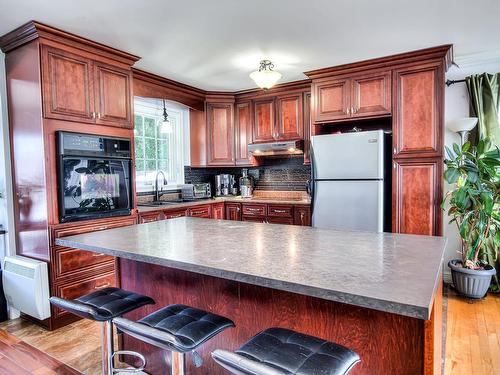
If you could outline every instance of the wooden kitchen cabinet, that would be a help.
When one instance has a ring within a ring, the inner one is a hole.
[[[44,117],[48,118],[97,124],[133,128],[132,120],[131,71],[129,70],[102,63],[61,49],[43,45],[41,62],[43,77],[42,81]]]
[[[313,81],[312,86],[313,97],[312,101],[314,104],[312,108],[314,123],[329,123],[359,118],[371,118],[391,115],[391,101],[392,97],[391,78],[391,70],[386,71],[382,71],[354,74],[348,77],[338,78],[334,76]]]
[[[309,206],[295,206],[294,213],[294,223],[295,225],[306,226],[311,226],[311,210]]]
[[[275,110],[275,98],[266,98],[266,99],[253,100],[254,125],[252,143],[273,142],[276,136],[275,123],[276,119]]]
[[[187,216],[193,217],[206,218],[211,218],[212,216],[212,206],[209,204],[205,204],[207,205],[202,205],[188,208],[187,212]]]
[[[242,204],[238,203],[227,202],[226,204],[225,202],[225,216],[226,220],[228,220],[241,221],[242,217],[241,216],[241,205]]]
[[[234,150],[234,138],[233,115],[233,103],[207,103],[207,160],[207,164],[211,166],[235,165]]]
[[[225,217],[225,211],[224,202],[220,202],[222,203],[217,203],[212,205],[212,218],[214,219],[218,219],[223,220]]]
[[[142,224],[156,221],[163,220],[164,218],[163,213],[160,211],[152,211],[154,212],[146,213],[141,213],[139,216],[139,223]]]
[[[393,148],[394,157],[437,157],[442,155],[444,146],[443,127],[443,109],[444,72],[441,61],[420,64],[395,70],[394,75],[393,89],[395,97],[393,124]]]
[[[393,226],[392,231],[396,233],[404,233],[426,235],[440,235],[441,227],[440,201],[442,197],[442,159],[435,159],[425,158],[417,159],[410,158],[406,159],[394,159],[393,164]]]
[[[42,46],[41,51],[41,61],[43,76],[42,84],[44,117],[49,118],[76,121],[90,123],[94,123],[94,90],[93,63],[91,59],[56,48],[46,46]]]
[[[313,107],[313,117],[315,122],[333,122],[337,120],[343,120],[349,118],[348,108],[350,107],[350,83],[349,79],[328,79],[317,82],[313,82],[312,87],[313,102],[316,104]]]
[[[304,135],[303,126],[303,100],[302,93],[296,93],[298,94],[278,96],[276,100],[276,104],[278,117],[276,127],[276,140],[298,140],[303,139]]]
[[[380,72],[365,74],[358,76],[354,76],[351,80],[351,103],[352,111],[351,115],[353,118],[368,117],[373,117],[391,114],[391,71]]]
[[[236,103],[235,108],[235,130],[234,134],[235,152],[235,165],[252,165],[251,157],[248,151],[248,145],[252,140],[252,107],[250,101],[245,101],[247,102]]]
[[[129,70],[122,69],[101,63],[95,62],[94,67],[95,78],[94,80],[96,96],[96,123],[104,125],[119,125],[133,128],[132,119],[131,73]]]

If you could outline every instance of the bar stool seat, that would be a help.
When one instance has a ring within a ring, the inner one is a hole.
[[[67,300],[57,297],[51,297],[50,302],[62,309],[66,310],[80,317],[97,321],[108,321],[115,317],[119,316],[145,305],[155,303],[153,299],[149,297],[114,287],[108,287],[96,291],[73,300]]]
[[[353,351],[343,346],[318,338],[282,328],[271,328],[259,333],[234,352],[216,349],[212,354],[213,359],[226,369],[235,374],[270,375],[345,375],[360,361],[360,357]]]
[[[137,321],[131,321],[127,319],[118,317],[113,319],[113,323],[122,331],[140,340],[164,349],[172,351],[172,374],[184,374],[185,368],[184,358],[183,354],[194,350],[207,341],[225,329],[235,325],[231,320],[221,316],[195,308],[180,304],[176,304],[167,306]],[[201,364],[201,357],[198,362],[197,366]]]
[[[145,365],[145,358],[139,353],[127,351],[114,351],[112,319],[126,313],[148,304],[155,304],[154,300],[149,297],[114,287],[107,287],[72,300],[67,300],[57,297],[50,297],[50,302],[59,308],[65,310],[85,319],[101,322],[102,329],[101,333],[102,353],[102,375],[111,375],[117,372],[141,372]],[[121,354],[125,354],[139,358],[142,364],[140,367],[133,369],[118,369],[114,368],[114,357]]]

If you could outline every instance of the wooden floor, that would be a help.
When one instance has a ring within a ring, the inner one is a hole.
[[[451,289],[448,293],[448,302],[446,342],[445,375],[500,375],[500,295],[489,294],[485,299],[471,303],[457,296]]]
[[[0,374],[5,375],[77,375],[81,373],[71,368],[5,331],[0,329]]]
[[[40,369],[33,364],[33,358],[43,358],[43,353],[30,351],[27,347],[32,346],[75,369],[87,375],[95,375],[100,374],[100,344],[99,327],[97,323],[83,320],[52,332],[48,332],[33,324],[18,319],[7,322],[0,323],[0,374],[31,374],[42,375],[55,373],[60,374],[72,373],[62,368],[56,370],[45,364],[47,359],[38,359]],[[500,295],[489,295],[486,299],[472,303],[457,296],[454,291],[448,290],[447,306],[445,375],[500,375]],[[16,358],[30,357],[22,362],[31,367],[23,372],[9,372],[3,367],[8,360],[12,362],[12,344],[5,344],[4,339],[17,345],[21,354],[16,354]],[[17,338],[6,335],[3,329]]]

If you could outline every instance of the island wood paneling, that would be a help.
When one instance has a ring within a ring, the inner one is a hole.
[[[181,303],[226,316],[235,322],[236,328],[228,329],[203,345],[198,351],[204,360],[203,367],[196,369],[187,355],[187,374],[225,374],[224,370],[210,359],[210,352],[218,348],[233,350],[263,329],[275,326],[284,327],[330,340],[349,347],[358,352],[362,361],[350,374],[387,375],[411,375],[424,373],[424,321],[417,319],[333,302],[311,297],[198,274],[144,263],[120,259],[120,272],[123,288],[151,296],[156,301],[155,305],[147,306],[140,311],[126,314],[128,319],[138,319],[168,304]],[[170,360],[168,353],[124,335],[122,347],[144,353],[148,360],[147,371],[151,373],[168,373]],[[193,241],[203,241],[194,237]]]

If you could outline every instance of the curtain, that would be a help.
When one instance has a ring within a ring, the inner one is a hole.
[[[477,135],[479,139],[483,139],[489,137],[493,145],[500,146],[500,114],[499,110],[500,104],[500,73],[492,74],[484,73],[477,75],[472,75],[466,78],[466,82],[469,93],[471,108],[471,115],[478,117]]]
[[[478,117],[478,123],[476,135],[476,139],[490,138],[493,147],[497,146],[500,147],[500,119],[499,115],[500,93],[500,73],[493,74],[483,73],[466,77],[466,82],[469,93],[472,116]],[[494,292],[500,292],[500,252],[497,248],[496,250],[492,240],[488,240],[485,244],[480,254],[480,258],[497,269],[497,274],[493,277],[490,289]]]

